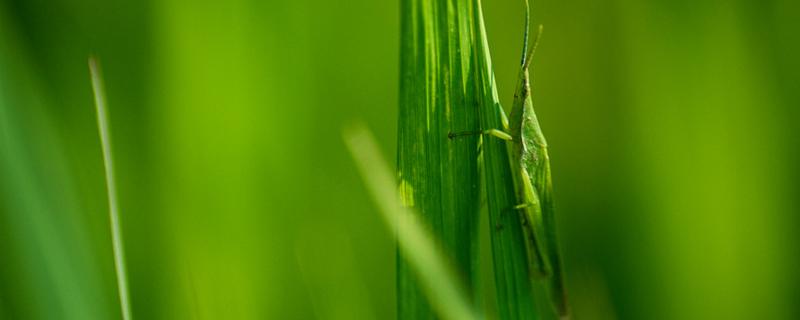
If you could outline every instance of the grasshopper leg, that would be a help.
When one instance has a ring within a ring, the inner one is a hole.
[[[507,133],[501,130],[497,129],[490,129],[486,130],[480,130],[457,132],[452,132],[448,133],[448,138],[452,139],[457,137],[475,135],[482,135],[484,134],[493,136],[499,138],[503,140],[509,141],[513,140],[511,136]]]
[[[552,273],[549,258],[546,254],[542,237],[541,230],[537,230],[536,223],[526,210],[537,205],[533,203],[523,203],[510,208],[511,210],[520,211],[520,221],[526,242],[526,247],[528,258],[529,273],[532,279],[539,280],[549,277]]]

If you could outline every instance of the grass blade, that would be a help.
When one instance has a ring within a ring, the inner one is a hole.
[[[405,202],[421,214],[422,218],[432,226],[434,234],[442,238],[445,249],[456,253],[457,267],[467,270],[475,290],[473,269],[478,255],[474,248],[478,196],[480,189],[479,163],[482,163],[489,215],[497,302],[500,319],[538,319],[534,303],[533,288],[529,282],[523,237],[517,215],[502,213],[517,204],[506,144],[498,139],[483,139],[479,155],[479,136],[466,136],[451,140],[445,138],[449,132],[507,128],[507,122],[497,95],[480,0],[459,1],[455,0],[403,0],[401,14],[401,81],[398,135],[398,173],[401,191]],[[401,258],[398,263],[398,319],[430,318],[425,306],[416,295],[415,285],[408,275]],[[497,225],[505,226],[496,230]]]
[[[89,65],[94,94],[97,116],[99,133],[101,141],[104,162],[110,221],[111,233],[117,280],[122,315],[124,320],[128,320],[132,319],[130,305],[122,232],[120,224],[113,161],[108,117],[107,113],[105,93],[103,82],[97,61],[93,56],[89,60]]]
[[[420,219],[440,241],[444,249],[454,260],[456,270],[468,279],[466,289],[472,301],[479,301],[477,289],[478,230],[480,183],[480,174],[478,163],[478,138],[474,136],[450,140],[447,133],[478,129],[476,105],[478,98],[472,89],[475,79],[472,58],[475,49],[471,14],[475,8],[469,1],[453,0],[401,0],[401,48],[397,159],[397,171],[404,203],[420,214]],[[432,319],[431,312],[401,254],[398,258],[398,319]]]
[[[421,281],[424,291],[430,299],[432,307],[445,319],[478,319],[460,285],[455,273],[438,250],[434,239],[419,220],[417,214],[403,205],[396,191],[395,182],[385,161],[380,155],[373,137],[364,127],[360,126],[344,134],[344,139],[370,192],[390,230],[396,233],[399,250],[415,270],[418,277]]]
[[[486,138],[482,143],[483,151],[482,156],[490,224],[494,226],[504,226],[491,232],[492,250],[498,310],[500,319],[535,319],[539,317],[534,303],[533,288],[528,277],[526,256],[519,216],[514,214],[504,214],[508,209],[518,204],[515,194],[513,180],[506,143],[499,139]],[[481,98],[478,110],[478,116],[481,128],[508,128],[508,122],[498,98],[480,0],[472,0],[477,9],[472,12],[476,30],[476,50],[475,59],[477,76],[474,89]]]

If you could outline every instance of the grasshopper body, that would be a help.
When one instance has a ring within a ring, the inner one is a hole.
[[[524,55],[510,116],[509,134],[512,139],[509,148],[511,165],[517,197],[525,202],[516,207],[522,209],[522,228],[525,236],[530,275],[534,279],[543,275],[547,277],[547,282],[555,309],[561,317],[568,317],[562,262],[556,231],[552,190],[552,181],[547,144],[533,108],[529,68],[542,28],[540,24],[536,41],[529,52]]]

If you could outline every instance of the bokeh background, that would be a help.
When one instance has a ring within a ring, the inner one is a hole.
[[[387,159],[394,159],[398,83],[399,5],[396,1],[238,0],[218,1],[144,0],[0,0],[0,319],[113,319],[119,317],[100,149],[86,59],[94,53],[102,63],[106,80],[134,316],[140,319],[392,319],[395,313],[395,249],[340,140],[341,127],[363,120],[377,135]],[[577,319],[800,319],[800,131],[800,2],[789,0],[663,0],[535,1],[534,22],[545,24],[545,33],[534,64],[537,111],[551,146],[558,211],[570,291]],[[502,101],[511,102],[523,29],[520,0],[484,0],[484,12]],[[492,311],[492,298],[483,307]]]

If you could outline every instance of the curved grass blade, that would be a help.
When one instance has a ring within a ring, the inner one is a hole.
[[[466,319],[480,319],[471,306],[455,273],[437,248],[439,248],[428,230],[420,223],[417,213],[403,206],[395,189],[396,184],[385,161],[380,155],[373,137],[363,126],[357,126],[343,135],[346,144],[352,155],[370,193],[378,206],[387,225],[396,235],[399,250],[413,268],[433,308],[442,318],[455,320]]]
[[[97,61],[94,57],[89,57],[89,64],[94,94],[97,116],[99,133],[102,147],[105,170],[106,183],[109,208],[110,225],[112,238],[112,244],[115,262],[118,289],[123,320],[132,320],[130,304],[122,232],[120,224],[113,161],[109,123],[107,112],[104,86]]]

